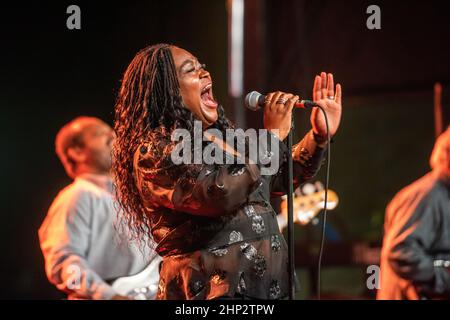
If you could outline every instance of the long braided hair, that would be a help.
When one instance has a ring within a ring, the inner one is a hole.
[[[143,240],[151,229],[150,221],[145,213],[144,206],[134,179],[133,160],[134,153],[144,138],[152,130],[162,126],[170,131],[177,128],[183,128],[193,132],[195,118],[192,112],[183,104],[174,62],[170,49],[172,45],[164,44],[156,44],[145,48],[138,52],[125,71],[115,107],[115,119],[114,128],[116,135],[113,150],[113,175],[116,187],[116,196],[120,206],[121,218],[124,222],[131,239]],[[234,127],[225,116],[223,106],[218,107],[218,119],[212,127],[224,132],[228,128]]]

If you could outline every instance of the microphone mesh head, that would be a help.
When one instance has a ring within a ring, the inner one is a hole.
[[[259,97],[262,95],[254,90],[246,95],[245,102],[245,106],[249,109],[253,111],[255,111],[259,109],[260,107],[258,103]]]

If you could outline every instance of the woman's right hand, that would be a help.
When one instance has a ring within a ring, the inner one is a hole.
[[[270,93],[266,96],[266,100],[264,110],[264,128],[278,136],[279,140],[282,141],[287,137],[291,129],[292,110],[296,102],[299,100],[299,96],[288,93],[278,91]]]

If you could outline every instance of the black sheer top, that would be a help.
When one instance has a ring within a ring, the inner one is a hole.
[[[270,195],[280,196],[285,194],[286,146],[276,138],[279,154],[273,155],[269,143],[265,152],[266,157],[280,160],[280,169],[273,176],[261,175],[262,164],[210,164],[174,165],[170,155],[176,143],[171,141],[170,134],[159,128],[149,134],[134,154],[134,171],[136,180],[151,226],[152,235],[157,244],[156,250],[163,258],[160,274],[160,281],[157,299],[212,299],[225,296],[233,297],[238,294],[257,299],[282,299],[288,295],[288,267],[287,246],[277,224],[276,213],[270,204]],[[311,130],[293,149],[295,184],[299,184],[309,179],[318,171],[326,149],[316,144]]]

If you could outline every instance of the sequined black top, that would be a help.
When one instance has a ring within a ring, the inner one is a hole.
[[[151,226],[152,235],[157,244],[156,250],[163,258],[160,274],[160,281],[157,299],[214,299],[220,297],[232,297],[238,294],[257,299],[282,299],[288,295],[288,262],[286,242],[278,227],[275,210],[270,205],[270,195],[282,196],[285,192],[286,146],[278,140],[279,154],[274,156],[269,144],[264,155],[280,159],[280,168],[275,175],[261,175],[262,164],[188,164],[175,165],[169,156],[175,145],[166,131],[158,128],[152,132],[134,153],[134,169],[136,180]],[[317,145],[311,131],[293,148],[295,184],[299,184],[309,179],[318,171],[325,152],[324,148]]]

